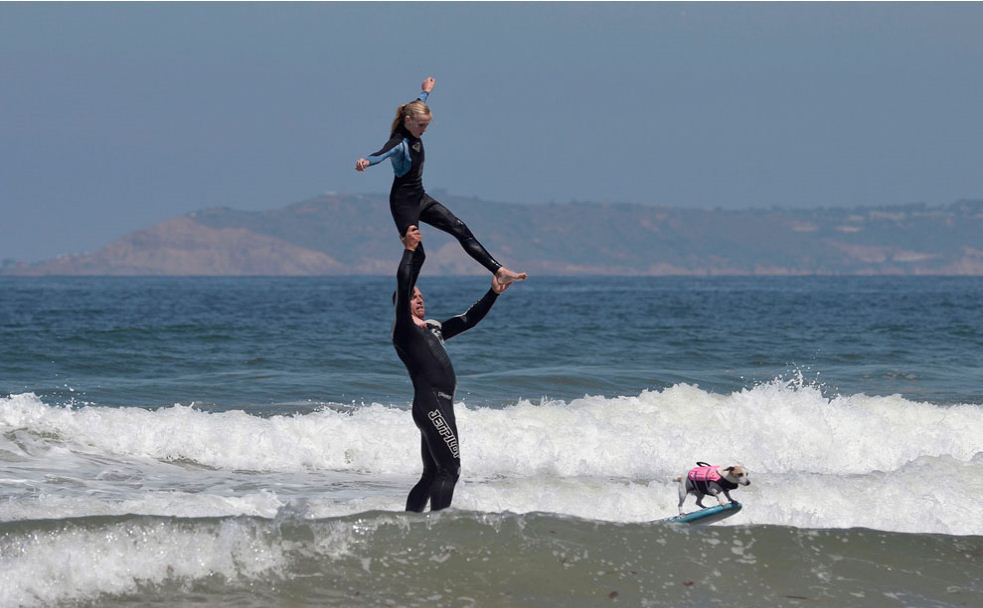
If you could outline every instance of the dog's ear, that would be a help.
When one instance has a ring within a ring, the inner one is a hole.
[[[724,469],[727,472],[731,472],[734,470],[734,466],[730,466]]]

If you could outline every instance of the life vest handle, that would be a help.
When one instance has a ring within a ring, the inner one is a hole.
[[[697,461],[696,464],[701,467],[706,467],[713,466],[708,463],[701,461]]]

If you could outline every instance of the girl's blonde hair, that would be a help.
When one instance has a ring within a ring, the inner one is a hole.
[[[392,123],[390,136],[395,134],[407,116],[415,116],[419,115],[430,116],[431,112],[428,106],[422,100],[416,100],[399,106],[396,111],[396,115]]]

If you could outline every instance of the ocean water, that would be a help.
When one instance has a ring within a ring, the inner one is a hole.
[[[410,416],[411,385],[389,342],[392,278],[0,278],[0,606],[903,606],[983,606],[983,278],[535,278],[506,292],[480,326],[446,343],[458,374],[457,411],[463,470],[451,511],[420,515],[400,512],[419,471],[419,436]],[[701,529],[659,522],[677,512],[675,478],[699,460],[747,465],[753,485],[733,491],[745,510],[725,522]],[[485,278],[431,278],[423,273],[429,317],[442,319],[461,312],[488,288]]]

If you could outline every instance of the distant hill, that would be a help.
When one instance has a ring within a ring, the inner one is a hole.
[[[962,201],[946,206],[907,205],[875,208],[760,209],[730,210],[687,209],[629,204],[579,203],[528,205],[497,203],[436,193],[440,199],[468,224],[490,251],[509,266],[536,274],[703,275],[938,275],[983,275],[983,201]],[[393,274],[401,250],[385,196],[339,195],[330,194],[265,212],[215,208],[192,213],[125,236],[92,253],[72,255],[30,264],[7,261],[0,269],[4,275],[308,275]],[[428,274],[473,274],[485,271],[463,253],[457,243],[431,227],[423,227]]]

